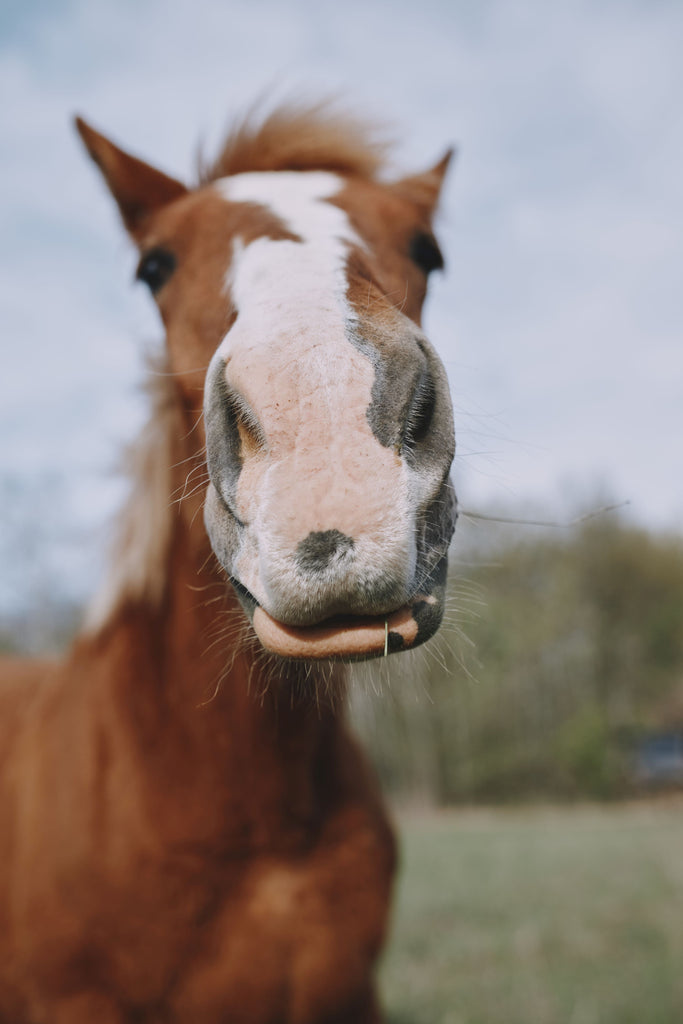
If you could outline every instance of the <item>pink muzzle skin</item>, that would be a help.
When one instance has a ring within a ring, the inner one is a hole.
[[[285,625],[274,619],[260,605],[255,608],[253,619],[253,626],[259,640],[265,649],[283,658],[299,660],[354,660],[383,656],[394,650],[411,648],[418,636],[418,626],[411,607],[407,605],[385,616],[336,616],[310,627],[297,627]]]

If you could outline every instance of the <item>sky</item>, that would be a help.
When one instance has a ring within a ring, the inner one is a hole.
[[[683,513],[681,442],[683,429],[683,4],[675,0],[421,0],[344,0],[86,0],[5,0],[0,8],[0,262],[0,609],[35,599],[48,584],[83,595],[95,585],[105,529],[124,493],[115,471],[121,448],[134,437],[144,417],[142,355],[163,336],[146,290],[131,283],[136,260],[102,184],[78,143],[71,120],[78,112],[127,148],[177,177],[192,180],[198,151],[214,152],[227,125],[258,98],[341,96],[349,108],[388,126],[396,141],[395,174],[425,169],[456,143],[459,157],[446,185],[437,229],[448,267],[432,284],[424,325],[450,372],[458,442],[454,476],[462,507],[473,512],[513,507],[566,519],[603,501],[630,501],[628,515],[649,528],[680,530]]]

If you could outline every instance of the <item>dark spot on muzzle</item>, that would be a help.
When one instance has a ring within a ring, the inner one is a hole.
[[[338,560],[349,553],[354,547],[354,540],[337,529],[319,532],[312,532],[298,545],[296,553],[296,563],[300,571],[308,573],[325,570],[334,558]]]

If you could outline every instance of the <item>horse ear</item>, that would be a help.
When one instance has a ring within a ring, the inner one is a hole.
[[[142,227],[148,215],[170,202],[186,194],[188,190],[183,184],[120,149],[105,137],[96,131],[80,118],[76,116],[75,125],[91,157],[99,168],[118,206],[127,229],[134,237]]]
[[[451,147],[433,167],[422,173],[406,177],[394,183],[392,187],[398,194],[416,204],[430,221],[437,206],[446,174],[456,151]]]

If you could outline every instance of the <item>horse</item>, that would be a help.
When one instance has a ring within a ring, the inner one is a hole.
[[[451,153],[424,173],[388,176],[386,152],[364,120],[320,106],[289,106],[239,121],[192,188],[125,151],[79,118],[75,126],[112,195],[139,256],[137,275],[154,296],[165,330],[164,354],[150,365],[150,418],[129,456],[130,498],[121,514],[106,582],[69,651],[60,660],[4,660],[0,698],[0,1020],[4,1024],[371,1024],[382,1019],[374,971],[386,934],[396,860],[395,834],[371,770],[350,732],[344,702],[350,663],[415,648],[436,633],[443,613],[448,553],[458,511],[450,473],[455,448],[453,417],[444,367],[419,324],[429,273],[444,264],[431,224]]]

